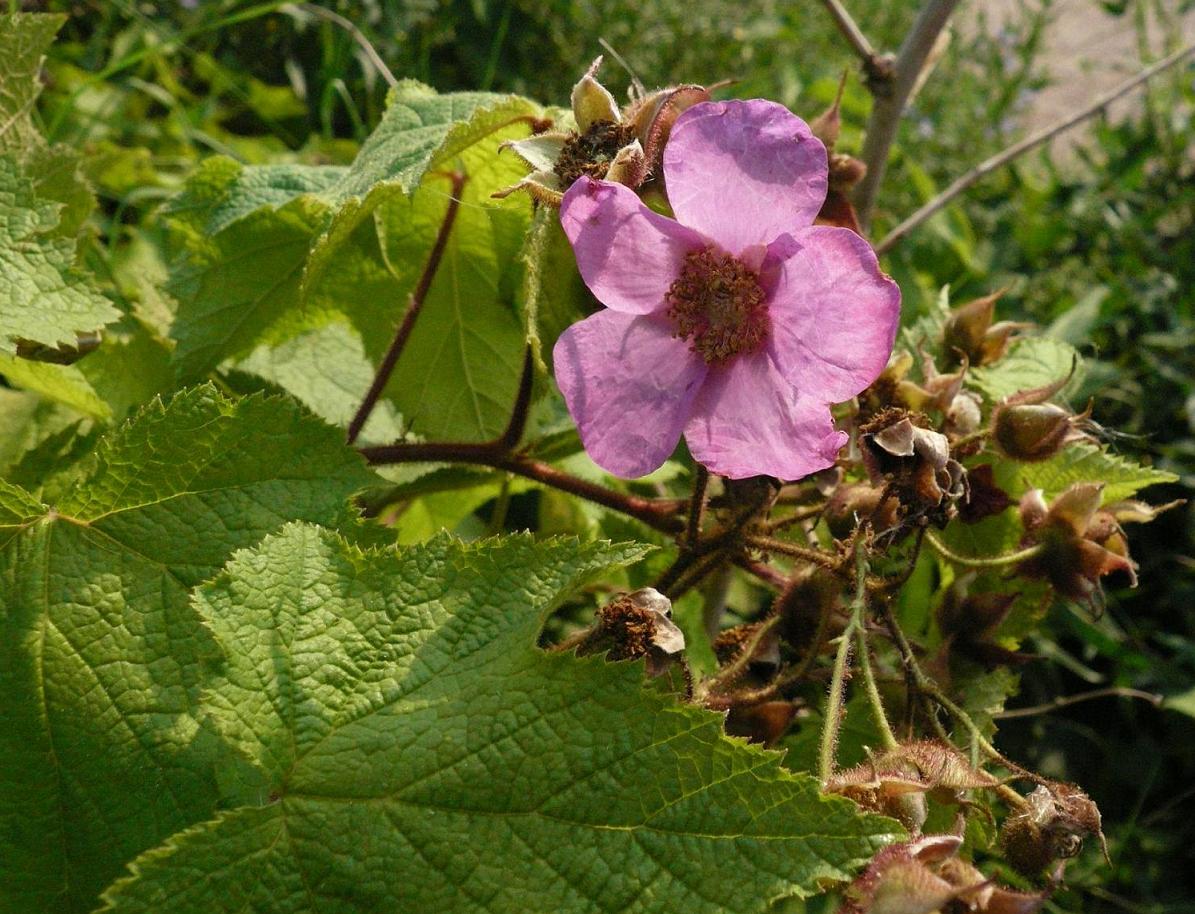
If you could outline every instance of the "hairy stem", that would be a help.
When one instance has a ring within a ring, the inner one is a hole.
[[[350,422],[347,433],[347,441],[350,445],[355,442],[377,403],[390,378],[414,327],[439,266],[459,208],[460,196],[467,178],[461,171],[446,175],[452,182],[448,206],[416,288],[411,294],[406,312],[360,406]]]
[[[898,743],[887,717],[877,686],[870,658],[866,631],[864,625],[859,625],[856,630],[858,662],[862,675],[865,691],[885,749],[894,749]]]
[[[772,537],[753,535],[746,538],[746,545],[763,551],[780,553],[837,571],[841,563],[838,558],[820,550],[802,546]]]
[[[852,642],[855,632],[863,627],[863,615],[867,600],[867,560],[861,544],[857,542],[855,548],[856,574],[856,590],[850,609],[851,613],[847,626],[840,638],[833,668],[823,723],[819,753],[819,778],[824,788],[835,769],[835,757],[843,713],[845,684]]]
[[[1037,544],[1015,552],[989,557],[980,557],[964,556],[954,552],[933,533],[927,529],[925,533],[925,541],[942,557],[955,564],[973,568],[997,568],[1017,564],[1032,558],[1041,552],[1043,547]]]

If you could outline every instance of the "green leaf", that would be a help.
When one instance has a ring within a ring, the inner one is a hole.
[[[4,61],[0,73],[0,152],[22,151],[42,141],[32,120],[34,105],[41,90],[40,73],[42,61],[58,30],[67,19],[63,14],[10,13],[0,16],[0,61]]]
[[[273,799],[223,814],[140,857],[104,897],[115,914],[169,910],[178,914],[265,910],[278,914],[319,911],[526,912],[761,912],[777,897],[813,892],[820,880],[842,879],[893,835],[893,822],[863,815],[849,802],[821,798],[815,779],[782,771],[780,756],[723,736],[721,717],[643,687],[643,665],[541,652],[534,643],[546,616],[568,593],[606,568],[642,557],[642,547],[511,537],[468,546],[446,537],[407,550],[361,552],[327,531],[295,525],[230,561],[225,573],[200,591],[196,604],[228,658],[205,693],[207,711],[221,732],[267,775]]]
[[[1077,443],[1069,446],[1047,461],[1019,466],[1019,472],[1029,488],[1041,488],[1048,499],[1078,482],[1104,483],[1103,500],[1105,504],[1129,498],[1141,489],[1151,485],[1177,481],[1179,477],[1172,473],[1140,465],[1130,460],[1110,453],[1102,447],[1088,443]]]
[[[450,203],[450,171],[466,176],[461,201],[417,324],[385,396],[421,435],[462,439],[487,439],[502,430],[517,386],[523,340],[513,305],[520,267],[514,258],[531,214],[527,200],[493,201],[491,193],[516,181],[524,169],[517,157],[497,155],[501,141],[526,135],[540,108],[526,99],[482,93],[439,95],[419,84],[405,83],[349,169],[278,166],[243,167],[229,159],[213,158],[200,167],[173,208],[176,244],[182,255],[169,288],[180,303],[172,331],[180,380],[199,379],[227,359],[254,358],[251,370],[259,373],[271,358],[260,349],[288,346],[293,339],[339,322],[352,326],[369,359],[316,363],[314,346],[293,346],[283,357],[290,369],[273,377],[324,416],[343,413],[342,392],[358,402],[389,344],[430,257]],[[302,380],[310,374],[324,379],[319,388]],[[335,401],[313,400],[329,393]]]
[[[11,386],[35,393],[97,419],[108,420],[112,418],[112,410],[91,384],[78,365],[62,365],[28,360],[0,352],[0,375]]]
[[[226,358],[247,354],[270,326],[295,307],[310,244],[327,220],[327,206],[312,196],[299,196],[279,209],[264,207],[242,217],[216,236],[209,235],[200,219],[176,222],[175,228],[186,258],[172,270],[168,291],[180,301],[170,335],[178,341],[174,357],[179,383],[201,379]]]
[[[218,743],[195,715],[204,657],[215,656],[212,637],[187,600],[192,586],[218,569],[233,550],[249,546],[290,519],[335,524],[347,518],[346,497],[373,479],[339,434],[283,398],[253,397],[234,402],[200,388],[151,405],[104,439],[80,467],[47,482],[44,504],[17,487],[0,482],[0,704],[5,710],[0,742],[0,895],[9,911],[92,911],[98,893],[131,857],[213,813],[220,795],[215,767]],[[221,776],[235,781],[235,766],[221,765]]]
[[[998,401],[1021,391],[1042,387],[1065,378],[1075,369],[1075,375],[1060,396],[1065,396],[1066,390],[1076,387],[1081,378],[1081,364],[1076,350],[1068,344],[1046,337],[1034,337],[1019,340],[1000,361],[988,367],[973,367],[968,377],[970,383],[991,401]]]
[[[374,372],[360,338],[352,328],[343,323],[334,323],[295,336],[275,346],[261,345],[237,365],[238,369],[261,378],[289,392],[322,418],[334,425],[346,426],[360,405],[364,392],[369,388]],[[362,432],[362,441],[392,442],[402,436],[401,418],[390,403],[381,400],[375,408]]]
[[[73,267],[74,239],[56,233],[62,204],[38,198],[32,181],[13,157],[0,154],[0,299],[4,304],[0,319],[0,354],[16,352],[16,339],[25,339],[55,347],[76,342],[78,333],[91,331],[119,317],[119,311]]]
[[[430,87],[412,80],[403,80],[390,94],[388,107],[381,121],[365,142],[351,168],[334,190],[334,196],[341,201],[351,197],[363,198],[379,184],[392,184],[408,195],[420,184],[426,172],[442,164],[451,165],[454,158],[491,135],[499,132],[517,119],[527,120],[538,113],[538,108],[524,98],[480,92],[438,93]]]

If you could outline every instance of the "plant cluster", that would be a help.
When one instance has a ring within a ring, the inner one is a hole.
[[[994,724],[1031,656],[1022,645],[1059,599],[1098,617],[1108,581],[1136,582],[1124,524],[1149,522],[1168,507],[1135,499],[1141,489],[1176,477],[1111,453],[1087,403],[1072,404],[1085,368],[1077,349],[999,314],[999,292],[954,305],[947,289],[896,327],[897,285],[880,273],[851,199],[866,168],[841,148],[839,102],[804,121],[773,101],[716,101],[699,85],[635,92],[622,108],[588,69],[563,109],[515,96],[396,84],[377,125],[343,164],[321,151],[256,165],[221,154],[202,159],[158,214],[154,228],[97,276],[90,180],[104,163],[47,140],[34,116],[42,57],[61,19],[12,13],[0,22],[0,235],[5,243],[0,358],[9,431],[0,448],[0,692],[6,705],[2,898],[16,911],[613,910],[762,911],[821,895],[843,912],[1038,911],[1065,880],[1067,862],[1104,838],[1100,812],[1082,787],[1032,770],[997,747]]]

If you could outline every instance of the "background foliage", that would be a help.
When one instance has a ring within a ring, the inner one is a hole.
[[[0,374],[24,389],[53,390],[62,407],[1,387],[0,400],[15,453],[0,456],[8,480],[31,487],[40,484],[39,461],[81,453],[95,431],[78,417],[118,418],[181,375],[201,377],[217,354],[241,360],[226,382],[239,393],[279,384],[300,396],[283,357],[196,338],[185,359],[173,358],[137,327],[165,325],[174,311],[205,316],[204,257],[214,229],[242,226],[246,237],[270,237],[270,261],[281,282],[298,282],[295,265],[358,258],[353,291],[307,281],[303,344],[351,365],[364,341],[384,339],[355,317],[351,297],[375,282],[393,292],[416,280],[377,274],[377,262],[400,263],[404,244],[425,244],[446,204],[446,194],[424,191],[426,217],[399,225],[383,194],[359,200],[346,169],[383,113],[386,87],[345,30],[306,11],[276,3],[79,3],[24,4],[71,14],[51,52],[36,123],[48,141],[87,151],[86,169],[100,204],[85,233],[79,260],[123,311],[106,358],[68,368],[22,365],[0,351]],[[888,260],[905,293],[906,322],[929,310],[943,284],[958,301],[1010,284],[1002,316],[1030,318],[1084,351],[1088,369],[1075,403],[1097,392],[1095,419],[1118,432],[1113,448],[1179,474],[1183,483],[1153,492],[1156,500],[1183,496],[1195,478],[1195,165],[1194,89],[1189,70],[1158,80],[1126,119],[1094,123],[1080,151],[1034,155],[986,180],[903,243]],[[1114,866],[1110,877],[1090,854],[1052,905],[1063,911],[1171,911],[1193,905],[1182,864],[1195,840],[1190,804],[1195,777],[1195,518],[1184,507],[1133,533],[1143,586],[1111,595],[1105,615],[1095,619],[1058,605],[1026,649],[1054,660],[1024,668],[1019,705],[1108,685],[1130,686],[1171,696],[1162,709],[1114,698],[1001,723],[1001,747],[1045,774],[1083,783],[1104,812]],[[647,85],[736,78],[735,95],[775,97],[807,117],[824,108],[851,57],[817,3],[456,0],[392,3],[326,3],[352,17],[398,77],[414,77],[439,89],[524,93],[546,104],[562,104],[579,70],[608,40]],[[905,120],[878,216],[876,235],[1019,131],[1018,113],[1041,84],[1050,7],[1027,2],[1016,25],[952,42]],[[543,532],[571,528],[573,507],[547,494],[502,490],[487,484],[426,499],[399,534],[417,540],[443,522],[464,533],[531,526]],[[250,215],[221,210],[222,195],[247,165],[271,165],[278,180],[261,188],[273,209]],[[912,15],[913,4],[853,3],[874,44],[892,48]],[[495,402],[510,401],[519,369],[463,347],[458,372],[477,362],[492,371]],[[857,149],[868,102],[863,88],[852,80],[844,102],[843,150]],[[439,404],[434,413],[482,438],[501,429],[467,404]],[[387,226],[395,257],[361,249],[353,236],[365,217]],[[327,185],[298,188],[286,183],[286,166],[297,163],[327,166]],[[180,238],[191,239],[189,272],[164,291],[159,285]],[[461,244],[483,249],[495,236],[466,206]],[[180,557],[189,579],[199,580],[240,542],[229,539],[218,556]],[[1118,5],[1126,27],[1166,6],[1142,1]],[[492,314],[492,334],[519,333],[510,311]],[[605,81],[618,86],[625,77],[608,60]],[[371,433],[384,440],[387,417],[380,414]],[[333,421],[344,421],[355,404],[347,398]],[[513,302],[515,277],[498,277]],[[192,408],[228,411],[213,398]],[[335,386],[337,379],[306,378],[307,384]],[[332,523],[313,506],[309,520]],[[536,418],[549,431],[558,415]],[[253,313],[270,320],[269,301]]]

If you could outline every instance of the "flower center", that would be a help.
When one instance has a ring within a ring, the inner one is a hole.
[[[687,254],[679,277],[673,282],[666,295],[667,313],[675,325],[674,337],[690,341],[691,350],[701,355],[708,364],[721,364],[739,353],[756,351],[767,337],[770,327],[764,292],[757,274],[735,257],[708,247]]]
[[[608,121],[601,121],[594,124],[584,133],[571,135],[564,143],[554,168],[565,188],[584,175],[597,179],[604,179],[612,162],[620,150],[634,139],[633,127]]]

